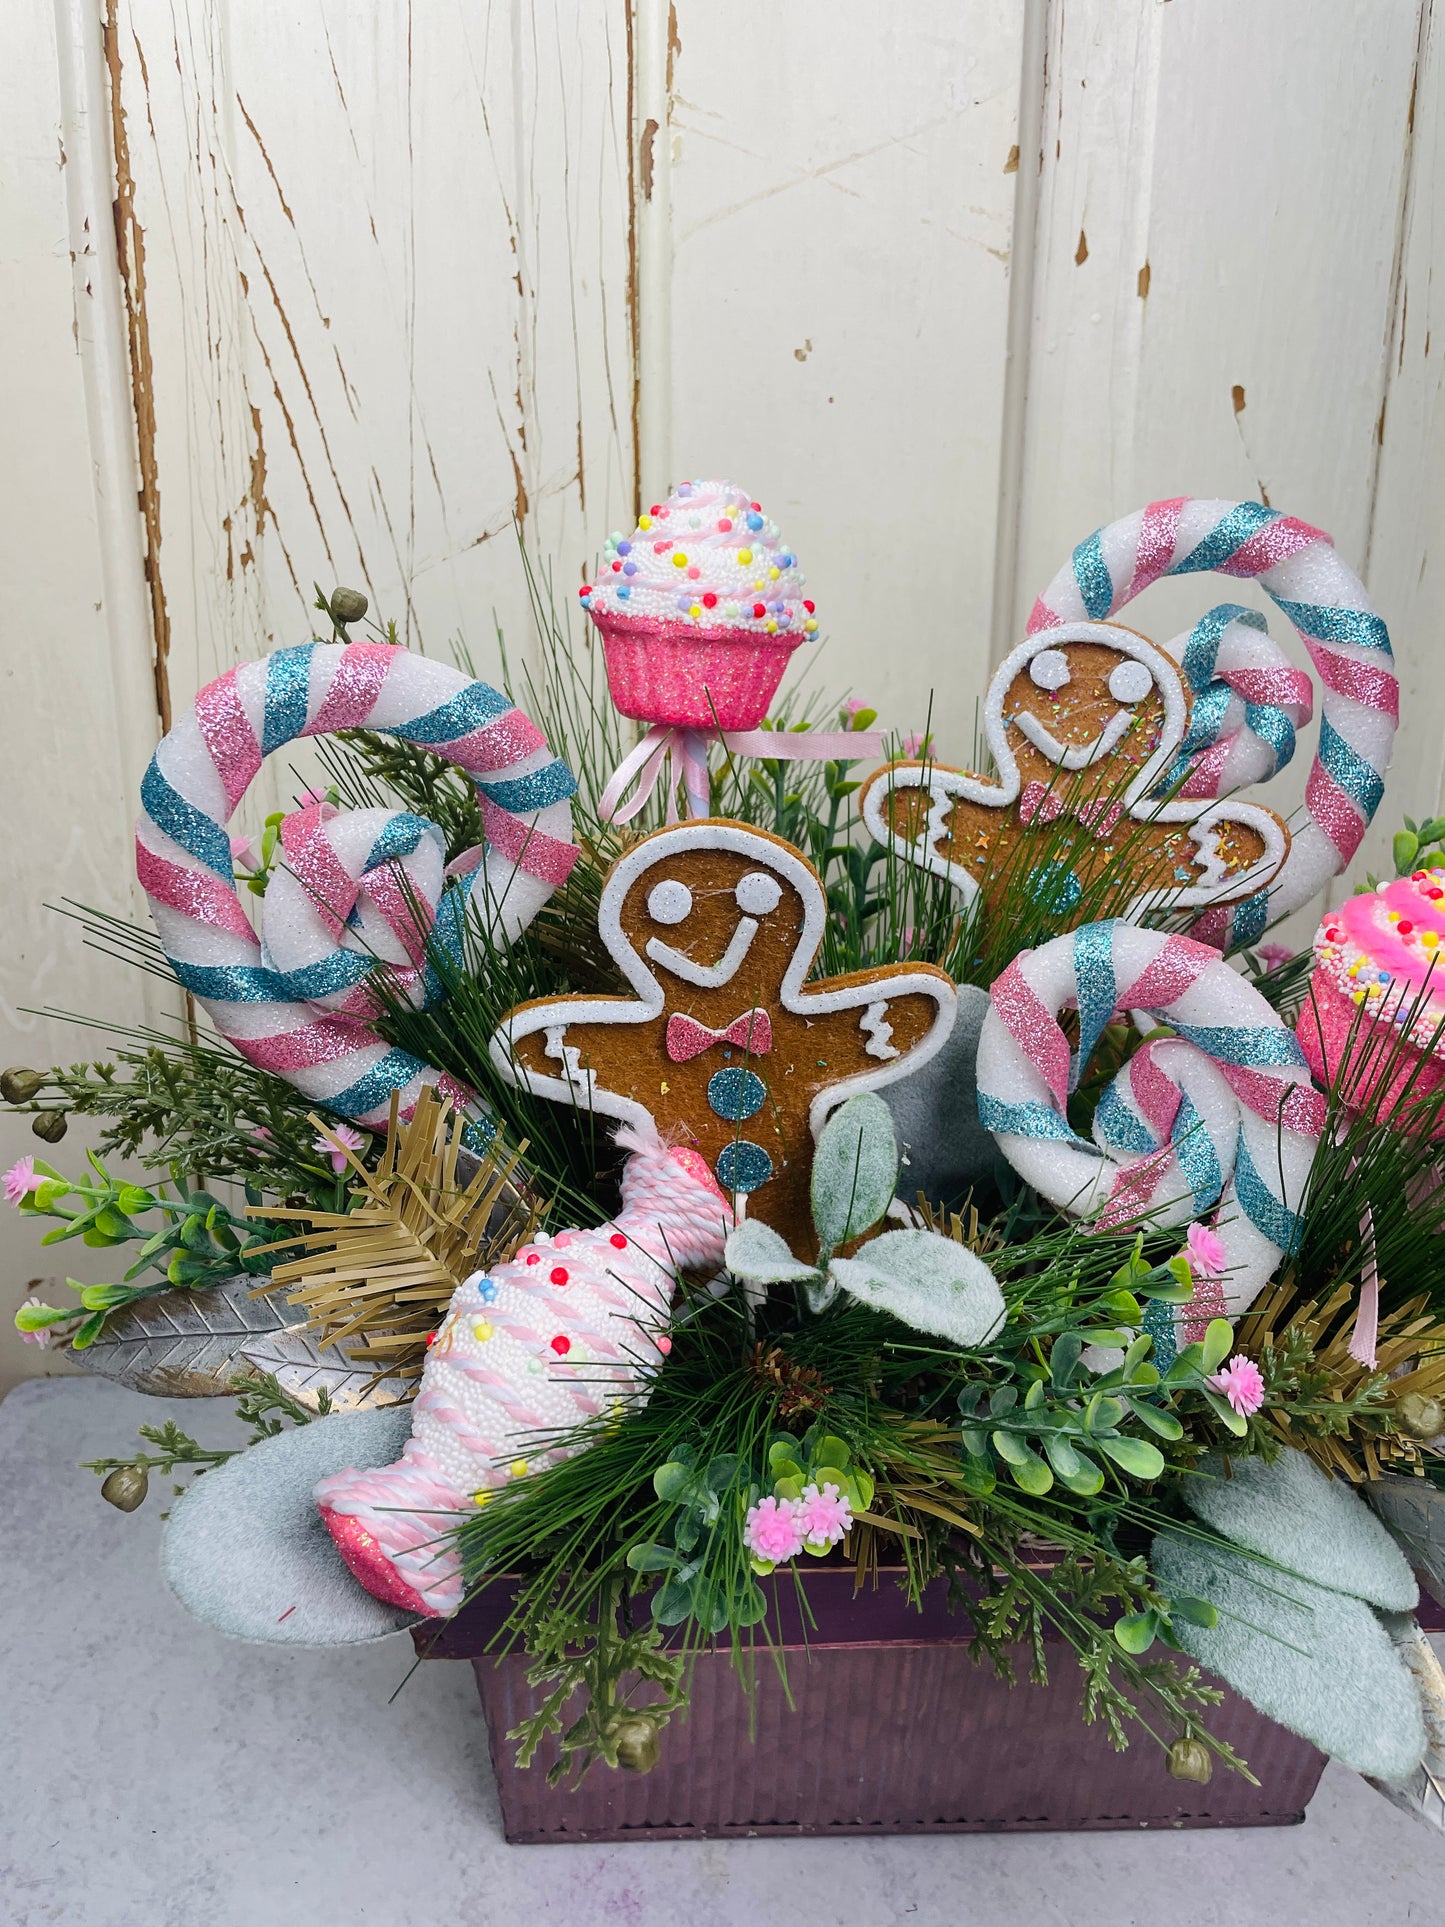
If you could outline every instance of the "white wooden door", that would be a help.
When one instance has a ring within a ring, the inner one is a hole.
[[[1440,35],[1431,0],[1367,7],[1345,0],[941,0],[885,9],[856,0],[527,0],[353,1],[60,0],[0,10],[0,433],[0,662],[10,918],[0,968],[7,1063],[88,1055],[86,1037],[35,1008],[142,1017],[146,983],[82,948],[77,927],[39,907],[64,897],[142,914],[129,878],[132,798],[158,728],[222,667],[309,632],[312,583],[361,586],[415,646],[442,653],[463,637],[484,675],[532,645],[515,526],[567,610],[604,536],[680,473],[736,475],[775,510],[806,564],[829,637],[814,680],[875,701],[888,725],[917,727],[930,703],[942,745],[966,752],[988,667],[1016,637],[1034,596],[1083,534],[1152,497],[1182,493],[1263,498],[1327,529],[1364,574],[1395,635],[1406,699],[1392,792],[1358,865],[1378,862],[1389,822],[1441,803],[1445,703],[1429,656],[1444,586],[1440,297],[1432,273],[1445,259]],[[36,1252],[32,1228],[5,1221],[0,1343]],[[1164,584],[1140,608],[1144,626],[1169,636],[1199,612],[1198,586]],[[4,1121],[4,1161],[34,1146],[22,1123]],[[1297,803],[1305,756],[1277,787]]]

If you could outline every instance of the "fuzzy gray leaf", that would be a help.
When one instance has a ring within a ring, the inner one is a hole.
[[[169,1289],[111,1313],[101,1337],[87,1350],[65,1354],[78,1366],[143,1393],[174,1398],[224,1396],[232,1379],[250,1366],[274,1374],[291,1395],[314,1409],[324,1385],[337,1409],[389,1405],[411,1395],[412,1387],[394,1378],[373,1385],[371,1372],[357,1369],[335,1353],[319,1354],[313,1337],[302,1330],[304,1312],[277,1293],[251,1297],[257,1279],[243,1275],[200,1290]]]
[[[884,1216],[893,1198],[900,1167],[892,1117],[881,1097],[865,1092],[848,1100],[830,1119],[820,1135],[814,1158],[811,1182],[811,1201],[816,1229],[824,1252],[830,1252],[868,1230]]]
[[[864,1247],[854,1260],[833,1260],[831,1274],[848,1293],[918,1329],[969,1347],[982,1345],[1000,1329],[1005,1317],[1004,1300],[992,1272],[982,1260],[961,1245],[929,1231],[912,1229],[886,1233]]]
[[[760,1220],[746,1219],[727,1237],[724,1262],[734,1276],[753,1284],[768,1284],[782,1282],[818,1282],[819,1274],[815,1268],[796,1260],[781,1234]]]

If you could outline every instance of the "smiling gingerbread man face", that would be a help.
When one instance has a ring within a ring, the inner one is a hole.
[[[951,979],[928,965],[883,966],[815,983],[804,983],[823,937],[826,905],[818,875],[790,844],[737,822],[707,820],[657,832],[626,853],[607,878],[599,908],[599,933],[636,995],[632,997],[564,997],[521,1004],[493,1039],[492,1058],[509,1079],[587,1112],[621,1120],[698,1149],[724,1189],[784,1235],[799,1255],[813,1256],[808,1189],[814,1138],[831,1110],[848,1096],[907,1075],[943,1046],[956,1006]]]
[[[1185,686],[1173,662],[1144,638],[1118,625],[1082,621],[1036,634],[1012,652],[992,679],[984,710],[987,742],[998,771],[997,779],[934,765],[896,764],[870,777],[860,798],[864,820],[877,838],[996,909],[1020,880],[1060,929],[1103,912],[1095,901],[1119,874],[1138,883],[1133,907],[1229,904],[1265,887],[1289,854],[1288,830],[1273,812],[1251,803],[1196,800],[1178,782],[1179,759],[1193,748]]]

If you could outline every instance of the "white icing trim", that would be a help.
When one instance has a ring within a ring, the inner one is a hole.
[[[886,1022],[887,1000],[881,1000],[869,1004],[860,1019],[860,1028],[868,1035],[869,1040],[865,1047],[868,1054],[883,1060],[897,1057],[900,1052],[891,1044],[892,1026]]]
[[[1028,710],[1011,719],[1028,741],[1058,767],[1070,772],[1079,772],[1111,755],[1134,721],[1133,713],[1121,709],[1111,718],[1098,738],[1086,746],[1064,745]]]
[[[658,938],[651,938],[645,946],[647,956],[677,977],[700,988],[720,988],[732,980],[746,957],[760,926],[755,918],[743,916],[721,959],[713,966],[703,965]]]
[[[638,995],[635,1003],[624,997],[560,997],[512,1012],[494,1034],[489,1047],[491,1060],[508,1083],[575,1106],[577,1093],[567,1081],[531,1069],[516,1058],[515,1045],[524,1037],[556,1029],[566,1066],[565,1029],[573,1022],[640,1024],[658,1017],[668,1005],[664,988],[620,926],[620,908],[638,877],[659,863],[701,848],[730,852],[790,883],[803,901],[804,919],[798,942],[783,975],[777,1000],[787,1012],[804,1016],[881,1005],[884,1016],[890,1001],[918,993],[933,1001],[937,1014],[931,1028],[913,1049],[829,1086],[812,1103],[808,1121],[815,1138],[833,1109],[860,1091],[877,1089],[913,1073],[941,1050],[952,1028],[957,1008],[956,988],[946,976],[920,971],[887,980],[887,996],[880,998],[877,978],[831,990],[804,988],[804,976],[820,948],[826,925],[827,903],[817,874],[801,855],[780,840],[730,821],[702,820],[652,833],[620,858],[603,885],[598,914],[599,935]],[[640,1103],[599,1086],[594,1079],[588,1094],[591,1110],[643,1128],[657,1128],[651,1113]]]

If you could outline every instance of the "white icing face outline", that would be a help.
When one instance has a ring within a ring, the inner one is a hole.
[[[721,957],[713,965],[704,964],[658,937],[651,937],[644,946],[646,957],[673,975],[697,988],[718,989],[732,980],[746,958],[760,926],[760,920],[778,908],[783,896],[782,884],[768,870],[754,869],[741,876],[732,894],[742,915]],[[695,906],[692,890],[676,878],[664,878],[654,885],[647,897],[647,914],[656,922],[673,927],[685,923]]]
[[[1117,627],[1103,640],[1122,657],[1107,679],[1109,693],[1120,706],[1093,741],[1084,745],[1062,743],[1035,712],[1025,708],[1004,719],[1002,703],[1019,669],[1027,664],[1031,683],[1050,694],[1066,687],[1072,679],[1068,661],[1058,644],[1062,631],[1045,632],[1011,654],[994,678],[986,708],[991,742],[995,694],[999,721],[1013,726],[1036,750],[1062,771],[1075,774],[1102,762],[1112,755],[1134,723],[1137,706],[1157,687],[1165,703],[1165,733],[1169,726],[1169,680],[1176,685],[1182,706],[1183,694],[1177,671],[1150,645],[1144,644],[1145,653],[1126,648],[1126,641],[1141,641]]]

